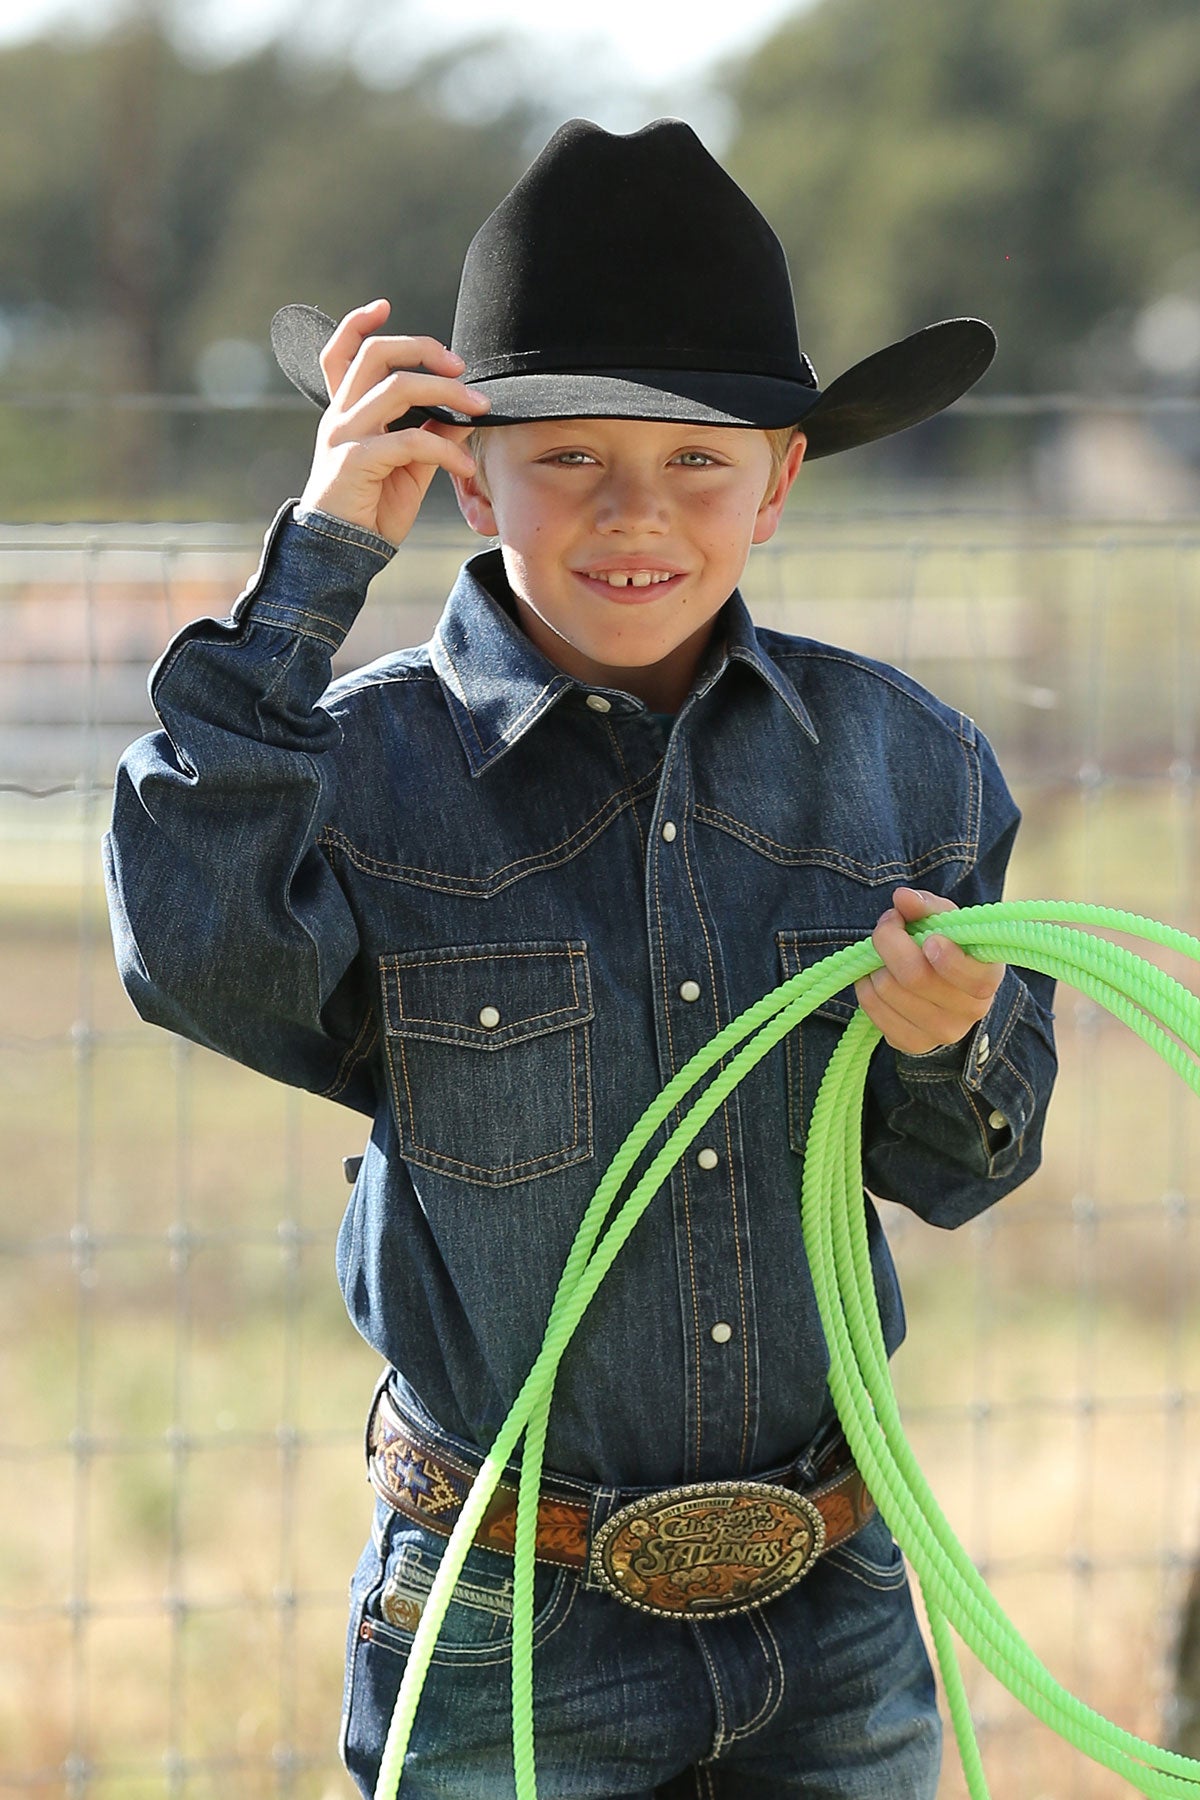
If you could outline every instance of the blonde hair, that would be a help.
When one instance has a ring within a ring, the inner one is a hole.
[[[779,428],[764,429],[771,457],[770,477],[764,494],[764,501],[774,491],[794,439],[801,428],[797,425]],[[470,434],[466,448],[476,463],[479,476],[486,480],[484,465],[484,448],[489,429],[477,427]]]
[[[771,470],[770,477],[764,498],[769,497],[774,490],[785,463],[793,441],[802,428],[798,426],[781,427],[765,431],[771,456]]]

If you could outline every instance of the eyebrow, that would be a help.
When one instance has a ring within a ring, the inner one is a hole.
[[[717,435],[721,427],[698,428],[681,423],[677,431],[661,440],[661,444],[676,449],[720,450],[731,451],[727,434]],[[602,434],[593,434],[588,426],[606,421],[571,421],[577,429],[546,430],[535,442],[539,450],[554,448],[582,448],[593,438],[599,444]],[[706,437],[698,434],[698,430],[706,430],[713,435]],[[539,428],[544,422],[538,421]]]

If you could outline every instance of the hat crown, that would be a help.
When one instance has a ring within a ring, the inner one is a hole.
[[[623,369],[708,369],[779,377],[815,387],[815,378],[799,346],[791,284],[783,248],[766,220],[685,122],[666,118],[628,135],[615,135],[583,119],[564,124],[476,233],[465,257],[452,343],[466,361],[468,378],[543,371]]]
[[[905,430],[950,405],[986,372],[996,349],[992,328],[972,317],[944,320],[874,352],[821,390],[812,365],[799,347],[790,278],[782,247],[765,219],[684,122],[665,118],[623,137],[577,118],[562,126],[473,238],[464,263],[453,335],[468,380],[485,386],[492,406],[484,416],[415,406],[401,412],[388,429],[407,429],[434,415],[456,425],[501,426],[535,420],[599,417],[769,429],[802,426],[809,461]],[[272,343],[281,368],[301,391],[323,408],[328,398],[320,354],[338,324],[311,306],[291,303],[272,320]]]

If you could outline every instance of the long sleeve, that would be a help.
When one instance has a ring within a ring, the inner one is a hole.
[[[177,635],[153,673],[150,691],[162,728],[136,742],[120,761],[104,858],[114,942],[123,983],[141,1016],[274,1076],[371,1112],[377,1100],[367,1061],[374,1029],[368,996],[355,968],[359,937],[351,907],[317,838],[335,803],[339,725],[319,702],[330,681],[331,660],[363,603],[368,581],[388,557],[384,541],[316,514],[301,526],[287,507],[268,532],[260,567],[226,621],[198,620]]]
[[[1008,967],[987,1016],[961,1043],[921,1056],[899,1055],[881,1043],[871,1063],[864,1140],[864,1179],[873,1193],[908,1206],[932,1224],[949,1228],[965,1222],[1023,1183],[1040,1164],[1043,1123],[1057,1068],[1052,1029],[1054,982],[1038,973]],[[980,853],[972,868],[947,894],[960,908],[1000,899],[1019,816],[988,744],[980,738],[983,781]]]

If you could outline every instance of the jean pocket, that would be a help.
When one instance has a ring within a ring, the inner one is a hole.
[[[360,1650],[364,1643],[395,1656],[407,1657],[449,1540],[393,1513],[381,1504],[379,1510],[386,1521],[361,1560],[351,1591],[352,1631]],[[469,1550],[442,1621],[431,1662],[449,1664],[507,1662],[512,1646],[514,1565],[511,1557],[477,1545]],[[570,1570],[539,1564],[534,1567],[533,1640],[536,1647],[565,1621],[579,1585]]]
[[[790,1032],[785,1040],[789,1141],[793,1150],[803,1152],[809,1123],[824,1071],[843,1031],[858,1007],[852,984],[833,995]],[[850,926],[777,931],[776,938],[782,978],[789,979],[851,944],[857,943],[873,929],[873,923],[865,928]]]
[[[907,1569],[903,1554],[882,1517],[877,1512],[874,1517],[852,1537],[825,1555],[822,1560],[826,1567],[835,1569],[870,1588],[886,1590],[903,1587],[907,1581]]]
[[[508,1186],[584,1161],[593,1154],[590,1025],[594,1013],[586,945],[577,941],[443,947],[383,957],[380,966],[386,1057],[402,1153],[413,1164],[483,1186]]]
[[[345,1766],[366,1795],[374,1791],[380,1759],[412,1644],[448,1540],[402,1518],[378,1500],[374,1532],[361,1557],[352,1582],[343,1710],[339,1748]],[[471,1705],[474,1728],[504,1744],[510,1723],[513,1561],[497,1552],[475,1546],[469,1550],[434,1647],[419,1716],[439,1720],[447,1705],[445,1681],[457,1702]],[[538,1564],[535,1571],[533,1641],[536,1650],[567,1621],[580,1586],[572,1571]],[[463,1733],[463,1721],[447,1718],[443,1729]]]

